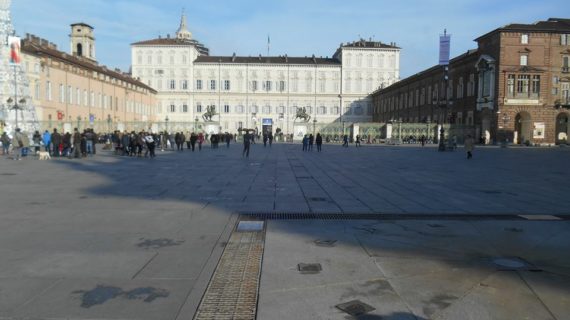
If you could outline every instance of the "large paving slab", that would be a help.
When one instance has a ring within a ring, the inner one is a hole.
[[[258,319],[439,319],[443,320],[470,319],[508,320],[513,319],[570,319],[570,275],[558,272],[568,268],[563,264],[570,255],[569,250],[557,249],[570,243],[570,221],[537,222],[533,221],[440,221],[436,220],[360,221],[336,221],[270,220],[267,227],[266,240],[260,295]],[[351,317],[334,306],[357,300],[376,308],[361,317]],[[496,258],[516,258],[530,263],[529,268],[509,271],[494,264]],[[300,263],[319,263],[323,270],[315,274],[302,274],[296,266]],[[329,240],[332,246],[324,246],[315,240]],[[509,250],[504,251],[503,243],[509,243]],[[554,237],[560,244],[551,242]],[[555,271],[548,266],[560,268]],[[487,230],[491,224],[496,227]]]

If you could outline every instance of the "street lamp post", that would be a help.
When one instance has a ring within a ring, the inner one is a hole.
[[[426,139],[429,139],[430,135],[430,129],[431,121],[428,119],[426,123],[427,123],[426,134]]]
[[[313,122],[313,136],[315,136],[316,132],[316,127],[317,119],[314,119]]]
[[[199,117],[198,119],[197,115],[195,119],[194,119],[195,121],[194,132],[197,132],[198,128]]]
[[[169,120],[170,120],[168,116],[166,116],[165,119],[165,125],[166,133],[168,133],[168,124]]]
[[[15,112],[15,128],[18,128],[19,115],[18,112],[23,109],[27,101],[23,98],[18,101],[11,98],[11,97],[7,99],[7,103],[9,107],[10,110],[14,110]]]

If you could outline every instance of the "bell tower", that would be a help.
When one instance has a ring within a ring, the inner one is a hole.
[[[71,54],[74,56],[84,58],[96,63],[95,45],[94,28],[88,24],[82,23],[76,23],[71,25],[71,32],[70,36],[71,48]]]

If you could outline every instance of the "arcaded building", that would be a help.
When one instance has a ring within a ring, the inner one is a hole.
[[[570,82],[569,58],[570,54],[570,19],[551,18],[532,24],[511,24],[494,30],[476,39],[478,47],[450,60],[446,80],[444,66],[435,66],[388,87],[377,91],[373,95],[375,121],[432,122],[473,127],[471,131],[484,143],[508,141],[517,144],[542,144],[567,143],[570,132],[568,124],[570,104],[569,92]]]

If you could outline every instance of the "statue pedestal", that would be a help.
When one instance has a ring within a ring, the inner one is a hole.
[[[294,126],[293,130],[294,136],[294,141],[302,141],[305,134],[309,134],[308,128],[308,124],[306,123],[295,123]]]
[[[220,127],[219,123],[214,122],[210,122],[208,123],[204,123],[203,126],[204,132],[208,134],[219,134],[220,132]]]

